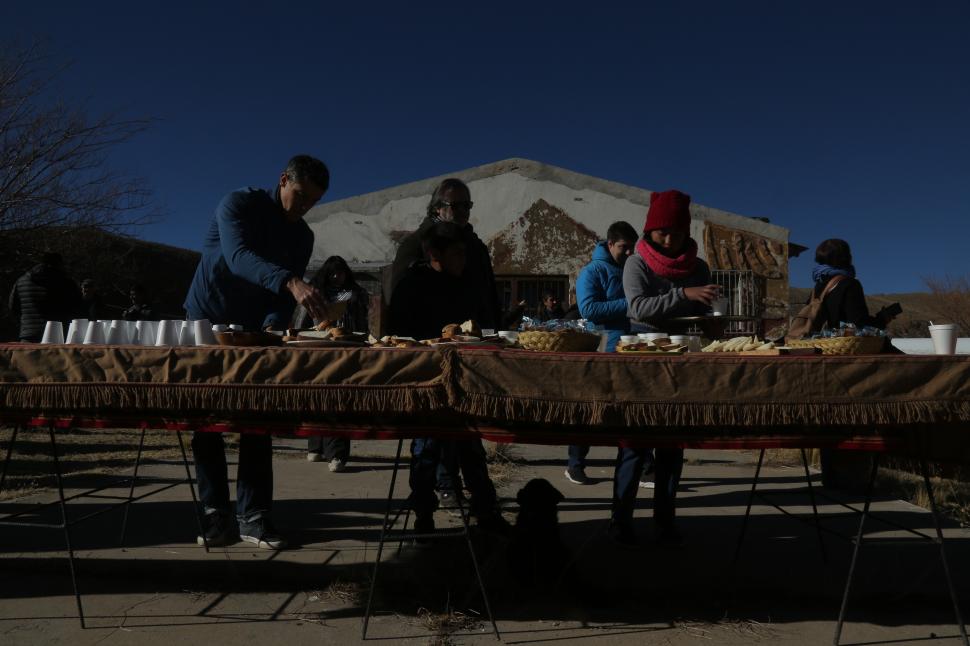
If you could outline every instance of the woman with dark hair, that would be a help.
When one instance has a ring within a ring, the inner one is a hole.
[[[368,292],[354,281],[353,273],[345,260],[339,256],[330,256],[309,282],[319,290],[327,304],[342,302],[347,302],[347,308],[341,317],[331,322],[333,326],[342,328],[348,332],[368,333]],[[315,436],[309,438],[307,459],[312,462],[327,461],[330,472],[342,472],[350,456],[350,440],[342,437],[325,437]],[[304,307],[298,307],[293,319],[291,327],[298,328],[306,328],[320,322],[312,319]]]
[[[815,255],[816,266],[813,270],[814,293],[816,297],[820,297],[831,281],[836,282],[825,296],[822,305],[823,318],[822,322],[832,329],[838,329],[842,322],[851,323],[858,328],[869,326],[884,329],[894,317],[883,309],[874,316],[870,316],[861,283],[857,278],[849,245],[846,241],[839,239],[827,239],[818,245]]]
[[[820,325],[833,329],[839,328],[842,322],[854,324],[857,328],[868,326],[884,329],[895,316],[881,309],[875,316],[870,316],[862,286],[856,275],[849,244],[842,239],[827,239],[818,245],[815,255],[816,265],[813,270],[814,296],[821,297],[830,283],[835,282],[822,299]],[[855,485],[859,474],[865,472],[864,464],[868,457],[864,454],[822,448],[819,452],[823,486],[836,488]],[[887,337],[883,352],[893,352],[893,347]]]

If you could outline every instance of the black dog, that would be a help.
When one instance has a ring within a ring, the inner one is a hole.
[[[511,541],[508,548],[508,562],[511,573],[522,587],[535,587],[555,584],[569,561],[568,552],[561,539],[558,524],[557,505],[566,498],[545,479],[532,479],[517,494],[519,510]]]

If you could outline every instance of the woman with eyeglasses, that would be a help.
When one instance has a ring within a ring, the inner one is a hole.
[[[342,302],[347,302],[347,308],[340,318],[331,322],[331,326],[343,328],[347,332],[368,333],[368,306],[369,296],[366,290],[354,280],[353,273],[345,260],[339,256],[331,256],[324,263],[310,282],[323,296],[326,304]],[[343,471],[350,456],[350,440],[342,437],[325,437],[315,436],[309,438],[307,459],[312,462],[327,461],[329,470],[334,473]],[[291,327],[299,329],[308,328],[320,322],[313,319],[304,307],[298,307],[293,319]]]

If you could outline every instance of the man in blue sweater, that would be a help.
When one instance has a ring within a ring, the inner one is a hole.
[[[329,185],[329,171],[322,162],[305,154],[292,158],[272,191],[248,188],[229,193],[218,205],[204,242],[202,256],[184,304],[189,320],[208,319],[211,323],[240,324],[247,330],[285,329],[297,303],[304,305],[314,318],[326,318],[326,305],[320,292],[302,280],[313,248],[313,233],[302,217],[323,195]],[[270,518],[273,481],[271,435],[240,434],[236,513],[240,538],[266,549],[282,549],[287,542],[275,529]],[[204,510],[205,542],[200,535],[197,543],[218,546],[233,543],[235,536],[230,519],[228,475],[224,444],[221,433],[196,432],[192,441],[200,496]]]

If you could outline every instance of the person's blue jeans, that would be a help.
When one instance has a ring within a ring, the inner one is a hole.
[[[455,442],[451,441],[439,442],[439,460],[436,471],[436,489],[439,491],[451,491],[458,495],[461,493],[463,486],[460,470],[460,462],[459,453]]]
[[[568,460],[567,467],[571,470],[575,468],[581,469],[585,469],[586,465],[586,458],[589,452],[590,448],[589,446],[570,445],[568,448]]]
[[[435,491],[442,454],[452,455],[458,466],[453,468],[451,483],[456,481],[459,469],[471,494],[470,507],[471,513],[477,515],[492,512],[496,503],[496,493],[487,471],[485,451],[480,440],[440,440],[436,438],[417,438],[412,441],[409,480],[411,491],[409,499],[411,507],[418,517],[432,514],[437,506]]]
[[[614,487],[611,519],[618,524],[628,524],[632,522],[638,488],[646,457],[652,450],[646,449],[620,447],[618,451],[614,477]],[[683,449],[663,449],[657,448],[655,452],[654,520],[659,527],[670,527],[674,522],[676,493],[683,467]]]
[[[236,515],[238,519],[250,521],[270,514],[272,506],[273,474],[272,459],[272,435],[252,434],[241,433],[240,438],[237,474]],[[222,434],[213,432],[194,432],[192,442],[200,500],[204,509],[229,514],[230,508],[227,462]]]

